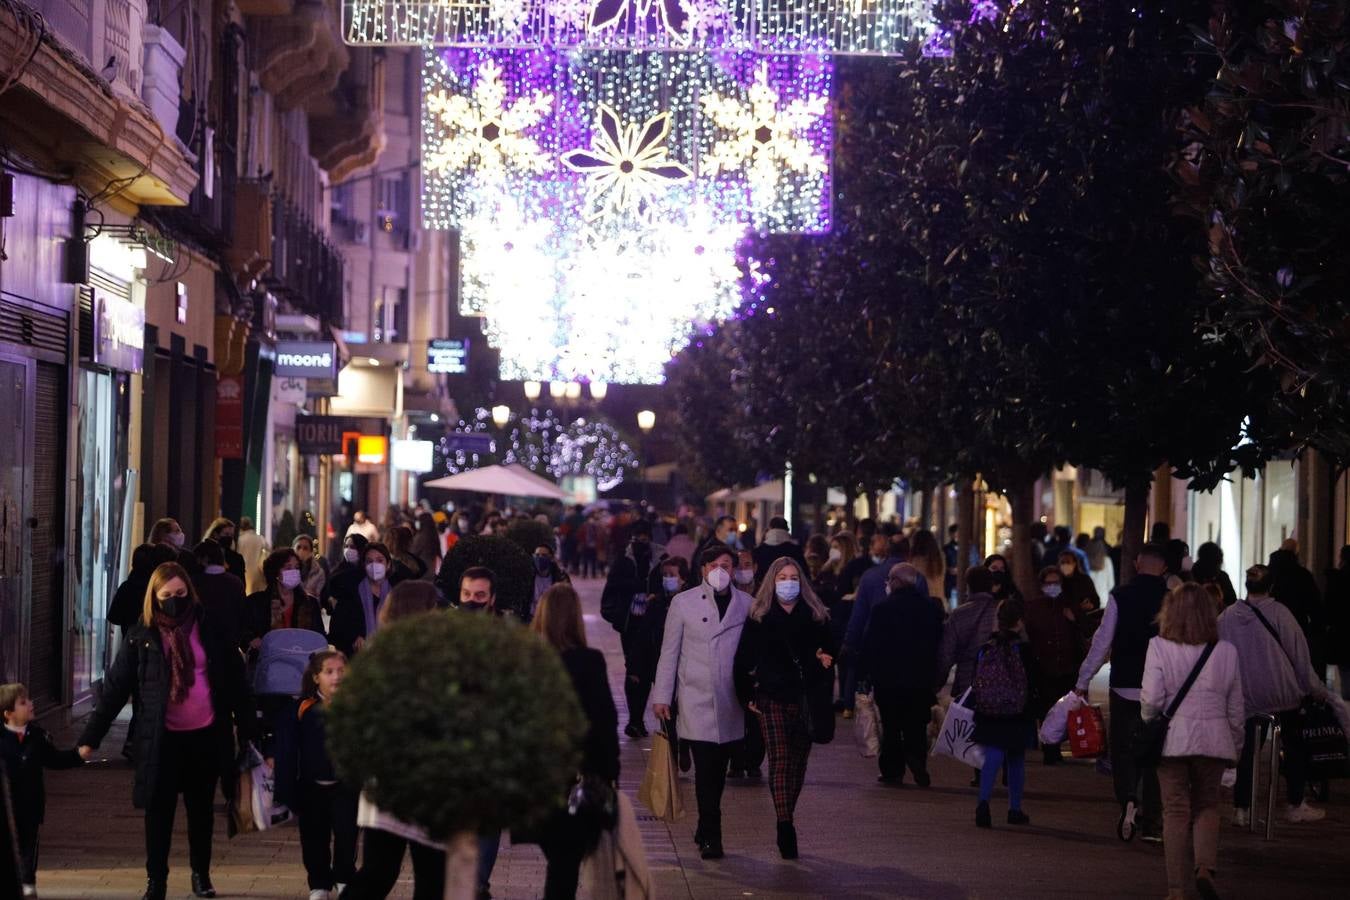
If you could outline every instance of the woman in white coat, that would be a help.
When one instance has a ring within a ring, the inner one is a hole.
[[[1141,715],[1146,721],[1165,714],[1208,645],[1216,645],[1169,723],[1158,773],[1163,803],[1164,847],[1170,900],[1186,897],[1186,882],[1191,879],[1202,898],[1218,898],[1214,883],[1219,829],[1219,790],[1223,769],[1234,765],[1242,748],[1245,711],[1236,647],[1218,638],[1217,606],[1203,585],[1185,582],[1166,595],[1158,618],[1159,634],[1148,642],[1141,696]],[[1188,844],[1193,840],[1195,871],[1188,872]]]
[[[652,699],[653,712],[659,720],[671,720],[671,704],[678,701],[678,736],[689,745],[694,763],[699,822],[695,837],[703,859],[720,859],[723,855],[720,806],[732,745],[744,736],[745,716],[736,691],[734,675],[736,654],[753,598],[730,585],[736,560],[730,547],[720,546],[706,550],[701,558],[703,583],[674,597],[668,610]]]

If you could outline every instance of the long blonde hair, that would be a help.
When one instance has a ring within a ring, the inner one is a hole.
[[[793,567],[798,573],[800,585],[800,593],[799,602],[804,602],[810,610],[815,621],[824,622],[829,619],[829,612],[812,588],[806,574],[795,560],[788,557],[779,557],[769,567],[755,597],[748,617],[761,622],[776,601],[774,584],[780,571],[787,566]]]
[[[836,561],[828,561],[823,568],[836,574],[840,574],[851,561],[858,556],[859,550],[858,543],[854,535],[847,531],[842,531],[830,537],[830,544],[832,548],[837,543],[842,553],[840,559]]]

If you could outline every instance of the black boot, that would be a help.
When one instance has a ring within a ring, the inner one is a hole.
[[[783,859],[789,860],[798,859],[798,848],[797,837],[794,824],[790,821],[786,822],[780,821],[777,825],[777,846]]]
[[[191,878],[191,884],[193,893],[196,897],[207,898],[212,898],[216,897],[216,892],[213,886],[208,873],[193,871]]]
[[[166,900],[167,890],[167,885],[166,880],[150,878],[147,882],[145,893],[143,895],[142,900]]]

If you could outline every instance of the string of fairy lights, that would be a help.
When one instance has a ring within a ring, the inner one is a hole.
[[[535,407],[524,413],[512,413],[506,428],[495,428],[489,409],[479,408],[458,423],[438,441],[438,452],[443,470],[450,475],[470,470],[492,462],[521,465],[537,473],[547,473],[555,477],[586,476],[594,478],[598,491],[609,491],[623,482],[627,473],[639,468],[638,456],[613,425],[601,419],[581,417],[567,424],[551,409]],[[453,439],[464,434],[488,435],[495,438],[491,452],[483,453],[466,450]]]

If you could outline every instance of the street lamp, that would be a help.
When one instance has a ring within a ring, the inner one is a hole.
[[[564,393],[567,400],[575,400],[580,399],[582,387],[579,382],[570,381],[565,384]]]
[[[505,405],[497,405],[492,408],[491,413],[492,419],[495,425],[499,428],[503,428],[508,424],[510,417],[510,408]]]
[[[567,388],[567,383],[559,381],[549,381],[549,396],[554,399],[559,399],[563,398]]]
[[[646,444],[647,436],[655,426],[656,416],[655,412],[651,410],[642,410],[637,413],[637,421],[643,437],[640,442],[641,466],[641,498],[644,508],[648,502],[647,455]]]
[[[590,392],[592,399],[599,401],[604,400],[607,395],[607,384],[604,382],[590,382]]]
[[[524,396],[531,401],[537,400],[540,396],[541,392],[541,384],[537,381],[524,381],[523,386]]]

